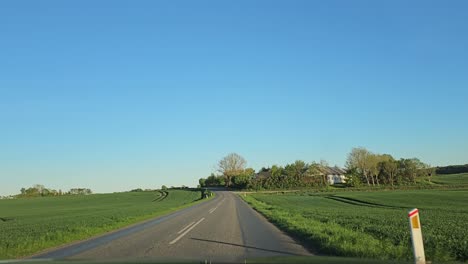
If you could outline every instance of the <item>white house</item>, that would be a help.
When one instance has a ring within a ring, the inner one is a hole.
[[[328,182],[330,185],[342,183],[345,183],[345,179],[346,179],[344,170],[336,166],[334,167],[324,167],[324,173],[326,174]]]

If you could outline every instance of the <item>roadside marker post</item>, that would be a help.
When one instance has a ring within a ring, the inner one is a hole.
[[[408,217],[409,219],[411,236],[413,248],[415,263],[418,264],[424,264],[426,263],[422,236],[421,226],[419,217],[419,213],[418,209],[415,208],[408,213]]]

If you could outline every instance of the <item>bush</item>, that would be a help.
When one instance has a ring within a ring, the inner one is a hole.
[[[213,195],[213,194],[210,190],[206,189],[202,189],[201,192],[201,199],[204,199],[209,197]]]

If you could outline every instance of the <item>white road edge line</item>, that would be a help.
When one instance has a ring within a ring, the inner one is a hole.
[[[200,223],[204,220],[206,219],[204,218],[201,219],[189,228],[175,239],[168,244],[172,244],[171,245],[175,243],[179,240],[189,232]]]
[[[183,228],[183,229],[178,232],[177,234],[180,234],[181,233],[194,224],[196,223],[194,222],[191,223]]]

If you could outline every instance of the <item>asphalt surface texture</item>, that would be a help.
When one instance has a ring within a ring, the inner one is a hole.
[[[218,262],[231,262],[244,263],[246,259],[280,256],[308,256],[312,255],[303,247],[270,223],[261,215],[244,202],[237,194],[227,191],[216,191],[215,198],[182,210],[94,238],[41,253],[31,258],[38,259],[70,259],[93,260],[133,260],[138,259],[183,260],[198,261],[203,263]]]

